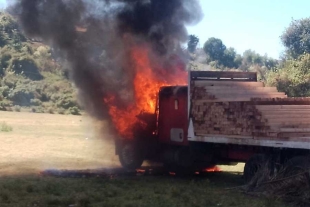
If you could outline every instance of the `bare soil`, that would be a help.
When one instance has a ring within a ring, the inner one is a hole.
[[[4,122],[14,129],[10,132],[0,132],[0,175],[7,174],[34,173],[46,169],[92,169],[111,166],[118,166],[118,160],[114,153],[113,143],[108,134],[104,134],[100,127],[104,127],[104,123],[93,122],[89,117],[79,116],[75,116],[61,115],[14,112],[0,112],[0,124]]]

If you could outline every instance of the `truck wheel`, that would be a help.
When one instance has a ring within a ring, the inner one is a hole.
[[[296,156],[287,161],[283,166],[283,175],[286,177],[298,174],[302,172],[307,172],[307,171],[310,167],[310,158],[306,156]]]
[[[246,183],[248,183],[252,180],[256,173],[260,170],[267,160],[265,155],[261,154],[255,154],[257,155],[253,155],[246,163],[244,167],[244,172],[243,176]]]
[[[122,166],[124,168],[128,170],[134,170],[140,167],[142,167],[141,166],[143,162],[143,158],[141,154],[137,148],[134,144],[127,143],[122,146],[119,153],[119,159]]]

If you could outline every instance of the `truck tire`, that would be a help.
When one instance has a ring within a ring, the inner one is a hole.
[[[245,182],[248,183],[252,180],[256,173],[260,170],[267,160],[266,156],[262,154],[255,154],[257,155],[253,155],[246,163],[244,167],[244,172],[243,177]]]
[[[143,158],[137,147],[132,143],[126,143],[121,146],[119,152],[119,159],[122,166],[124,168],[127,170],[131,170],[129,171],[135,170],[141,166],[143,162]]]
[[[310,166],[310,158],[307,156],[296,156],[287,161],[283,166],[283,176],[286,177],[298,174],[302,172],[306,172],[309,170]]]

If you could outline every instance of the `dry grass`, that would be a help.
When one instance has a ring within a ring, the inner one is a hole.
[[[6,112],[0,112],[0,123],[5,122],[15,130],[8,132],[0,132],[0,207],[66,206],[87,207],[105,206],[126,207],[177,207],[181,206],[185,207],[192,206],[200,207],[207,206],[236,207],[240,206],[259,207],[279,207],[283,205],[271,199],[249,197],[239,192],[229,190],[225,188],[241,185],[242,181],[240,174],[226,173],[210,173],[205,176],[194,176],[187,178],[179,178],[171,176],[118,176],[94,178],[68,178],[46,177],[38,175],[39,171],[46,169],[96,169],[111,166],[118,166],[118,160],[114,155],[114,146],[103,140],[109,139],[109,134],[98,133],[99,123],[93,124],[87,117],[44,114]],[[240,171],[243,166],[224,168],[230,171]]]
[[[92,122],[86,117],[28,113],[0,112],[0,123],[4,122],[15,129],[10,132],[0,132],[0,175],[9,174],[37,172],[49,168],[83,169],[88,168],[98,168],[104,166],[114,166],[117,160],[114,154],[114,150],[113,145],[104,141],[109,136],[106,134],[99,135],[96,129],[91,124]]]

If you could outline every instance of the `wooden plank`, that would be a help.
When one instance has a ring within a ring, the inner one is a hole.
[[[238,79],[242,78],[243,79],[249,79],[246,81],[257,81],[257,73],[255,72],[244,72],[226,71],[190,71],[190,75],[191,79],[208,78],[214,78],[218,79],[221,78]],[[238,80],[241,81],[243,80]]]
[[[258,105],[310,105],[310,98],[296,98],[288,97],[286,98],[263,98],[253,99],[252,102],[253,104]]]
[[[278,137],[291,137],[289,138],[294,137],[298,137],[302,138],[303,136],[303,138],[307,137],[310,138],[310,134],[309,133],[297,132],[280,132],[279,134],[278,132]]]
[[[252,139],[254,137],[252,136],[241,135],[237,135],[221,134],[222,135],[217,134],[213,134],[205,133],[204,131],[200,131],[196,130],[194,131],[196,135],[196,136],[200,136],[215,137],[219,137],[234,138]]]
[[[280,127],[279,132],[309,132],[310,134],[310,128],[281,128]]]
[[[210,81],[204,80],[206,81],[193,81],[194,86],[202,87],[209,86],[242,86],[244,87],[249,86],[254,87],[258,86],[263,87],[264,85],[264,83],[262,82],[243,82],[225,81]]]
[[[229,98],[225,97],[226,98],[209,99],[197,99],[193,100],[193,102],[200,103],[200,104],[214,102],[248,102],[252,101],[253,97],[249,96],[247,97],[233,97]]]
[[[288,119],[286,118],[295,119],[293,118],[297,119],[310,118],[310,114],[305,113],[303,114],[297,114],[285,113],[271,114],[265,113],[261,116],[263,116],[263,118],[271,119],[275,118],[275,119],[279,118]]]
[[[196,99],[192,101],[198,103],[204,104],[202,103],[208,103],[223,102],[250,102],[251,100],[251,98],[229,98],[227,99],[216,99],[212,100],[202,99]]]
[[[247,90],[256,91],[265,91],[274,92],[278,92],[277,88],[276,87],[272,87],[256,86],[252,87],[248,86],[244,87],[245,86],[205,86],[203,88],[209,91],[225,90],[230,91],[249,91]]]
[[[206,91],[206,93],[213,94],[218,95],[216,96],[223,95],[253,95],[251,96],[260,95],[276,96],[280,95],[286,97],[287,97],[285,93],[279,92],[271,92],[265,91],[267,92],[261,91],[253,91],[249,90],[239,91],[231,91],[223,90],[219,90],[217,91]]]
[[[209,94],[210,96],[214,95],[216,97],[227,97],[225,98],[234,97],[245,97],[260,98],[264,98],[268,97],[273,98],[283,98],[288,97],[284,94],[279,93],[267,94],[269,93],[262,94],[246,93],[242,94],[226,93],[213,93],[211,94],[211,93]]]
[[[283,113],[288,114],[305,114],[309,113],[310,115],[310,109],[262,109],[264,110],[260,109],[257,109],[260,113],[265,114],[278,114],[282,113],[283,115]]]
[[[306,128],[310,127],[310,122],[306,123],[303,123],[298,122],[294,123],[284,123],[286,124],[280,123],[270,123],[267,125],[264,126],[268,126],[272,128],[281,128],[285,127],[294,128]]]
[[[299,110],[304,109],[310,109],[310,104],[308,105],[256,105],[256,108],[261,110],[268,109],[268,110],[275,109],[301,109]]]
[[[278,123],[295,123],[293,124],[298,123],[308,123],[310,119],[308,118],[297,118],[283,119],[281,116],[280,118],[278,117],[274,118],[270,118],[266,119],[262,118],[264,119],[262,120],[266,122],[266,124],[275,123],[273,124]]]

